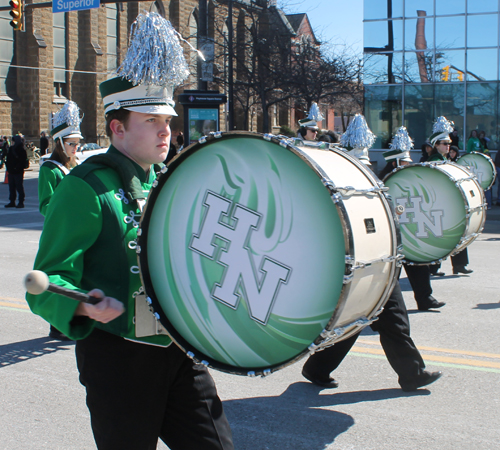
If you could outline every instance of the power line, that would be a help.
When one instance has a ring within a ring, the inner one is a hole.
[[[107,75],[112,72],[98,72],[84,71],[69,69],[64,69],[55,67],[53,68],[35,67],[25,66],[13,65],[9,63],[3,62],[0,61],[0,65],[6,65],[13,68],[30,69],[34,70],[61,71],[76,73],[92,74],[97,75]]]

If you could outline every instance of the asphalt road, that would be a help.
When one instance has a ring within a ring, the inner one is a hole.
[[[336,372],[341,387],[331,390],[317,388],[301,377],[302,360],[265,378],[249,378],[212,371],[232,427],[236,449],[274,450],[371,449],[382,450],[461,449],[488,450],[500,448],[500,399],[497,391],[500,379],[500,302],[499,258],[500,242],[500,207],[495,207],[488,215],[485,231],[469,248],[470,266],[475,272],[469,276],[453,276],[449,260],[443,264],[446,277],[433,278],[434,296],[448,304],[439,311],[418,313],[406,276],[402,275],[401,282],[410,316],[413,337],[430,371],[443,370],[444,376],[434,384],[413,393],[405,393],[399,389],[396,376],[385,358],[376,335],[368,329]],[[35,450],[42,449],[81,450],[94,448],[83,387],[79,384],[74,359],[74,344],[48,340],[48,324],[30,312],[24,298],[22,278],[32,267],[43,222],[38,210],[36,170],[27,173],[25,183],[28,195],[23,210],[6,210],[0,206],[0,450]],[[0,184],[0,203],[7,203],[8,185]],[[4,178],[3,169],[0,173],[0,183]],[[166,448],[161,442],[157,448]]]

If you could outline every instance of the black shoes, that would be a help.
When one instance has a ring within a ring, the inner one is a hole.
[[[431,275],[433,276],[437,276],[441,277],[446,275],[445,274],[444,272],[438,272],[432,273],[431,271]]]
[[[15,207],[18,208],[24,208],[24,204],[22,203],[17,203],[19,204]]]
[[[6,208],[12,208],[16,206],[14,202],[13,204],[12,202],[3,206]]]
[[[336,380],[330,377],[324,378],[314,376],[310,374],[304,369],[302,371],[302,376],[314,384],[325,388],[336,388],[340,385],[339,384]]]
[[[51,327],[49,335],[50,338],[54,340],[63,341],[72,341],[72,339],[71,339],[65,335],[55,328],[53,327]]]
[[[459,273],[465,274],[469,274],[473,272],[473,270],[468,269],[464,266],[459,266],[461,267],[454,267],[453,270],[453,274],[461,274]]]
[[[430,309],[435,309],[443,307],[446,303],[442,302],[438,302],[431,294],[428,298],[422,301],[417,301],[418,309],[420,311],[426,311]]]
[[[442,371],[434,372],[423,371],[423,372],[415,381],[408,383],[400,383],[401,387],[403,391],[408,392],[414,391],[421,387],[426,386],[434,382],[442,376]]]

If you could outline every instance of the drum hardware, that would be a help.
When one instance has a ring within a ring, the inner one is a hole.
[[[202,136],[198,141],[199,144],[205,144],[207,141],[207,136]]]
[[[389,190],[389,188],[385,186],[381,187],[375,187],[367,189],[357,189],[351,186],[347,186],[345,187],[335,187],[336,190],[340,192],[342,196],[349,197],[355,195],[377,195],[381,193]]]
[[[365,317],[362,317],[342,327],[335,328],[329,331],[324,329],[320,336],[324,339],[320,344],[311,344],[308,348],[309,354],[313,354],[318,351],[321,351],[335,344],[343,336],[354,328],[364,328],[370,325],[378,319],[378,315],[382,312],[381,308],[374,316],[373,318],[369,319]]]
[[[471,176],[463,178],[460,179],[455,182],[455,184],[458,188],[463,182],[470,180],[476,179],[477,181],[477,177],[475,175],[471,175]]]
[[[222,137],[222,132],[220,131],[215,131],[217,132],[213,132],[213,135],[215,139],[220,139],[218,138]]]
[[[395,207],[395,211],[397,215],[402,215],[405,211],[405,209],[403,205],[398,205]]]

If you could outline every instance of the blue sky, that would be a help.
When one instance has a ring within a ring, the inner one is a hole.
[[[363,28],[362,24],[363,16],[363,0],[279,0],[278,4],[283,7],[286,13],[307,13],[315,33],[321,40],[329,42],[333,44],[346,44],[351,47],[358,53],[362,53],[362,46]]]

